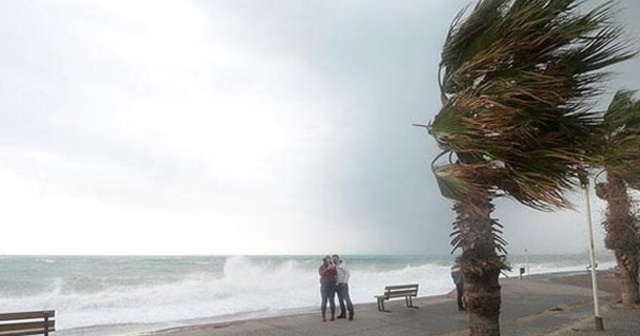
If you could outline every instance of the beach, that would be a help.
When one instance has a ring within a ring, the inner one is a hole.
[[[640,328],[640,311],[623,309],[618,302],[619,296],[618,280],[611,271],[598,271],[600,307],[605,327],[604,331],[594,332],[594,311],[590,272],[583,271],[534,275],[521,278],[513,277],[501,279],[502,292],[501,325],[502,335],[548,335],[559,336],[582,335],[637,335]],[[466,312],[459,312],[456,307],[454,293],[420,298],[413,301],[420,309],[405,308],[404,300],[389,301],[386,306],[391,312],[379,312],[375,303],[356,305],[356,317],[354,321],[341,320],[322,322],[318,312],[218,323],[185,326],[144,333],[148,336],[199,336],[216,335],[221,336],[244,335],[264,336],[335,335],[366,335],[370,336],[395,335],[437,335],[456,336],[467,335],[468,320]]]

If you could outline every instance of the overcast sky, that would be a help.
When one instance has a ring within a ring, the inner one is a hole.
[[[0,254],[205,254],[448,253],[453,205],[439,195],[429,164],[438,151],[434,140],[411,123],[428,123],[440,108],[436,76],[442,42],[453,17],[469,0],[361,1],[335,0],[273,1],[263,0],[46,1],[0,0],[0,195],[2,231]],[[588,246],[584,211],[540,214],[510,201],[498,201],[496,215],[505,226],[510,253],[584,252]],[[622,74],[609,84],[609,93],[621,87],[638,89],[638,59],[616,69]],[[635,39],[640,6],[635,1],[622,1],[619,19],[628,25],[628,35]],[[592,206],[598,243],[601,247],[600,212],[603,204],[595,200]]]

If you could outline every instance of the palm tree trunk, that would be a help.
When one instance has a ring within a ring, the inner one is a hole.
[[[628,307],[636,306],[640,304],[639,280],[638,276],[640,257],[640,237],[637,224],[632,213],[631,205],[631,201],[627,192],[627,188],[626,184],[622,178],[616,174],[608,171],[604,197],[608,204],[604,225],[606,233],[605,242],[605,246],[614,251],[618,267],[620,271],[621,293],[622,303]]]
[[[499,269],[492,268],[484,270],[482,276],[467,276],[470,280],[465,280],[464,284],[466,305],[469,312],[469,320],[470,336],[500,336],[500,326],[499,322],[501,301],[501,288],[498,281]]]
[[[496,254],[495,234],[493,228],[495,221],[489,217],[494,208],[488,193],[481,195],[471,196],[464,202],[458,202],[453,209],[459,214],[454,225],[454,230],[459,231],[460,241],[460,246],[463,250],[460,262],[464,280],[464,296],[467,310],[469,314],[469,322],[470,336],[500,336],[500,330],[499,322],[501,299],[501,289],[498,280],[501,269],[506,268],[503,259]]]
[[[638,260],[616,252],[615,254],[620,272],[621,292],[621,299],[623,304],[628,307],[633,307],[640,304],[640,296],[639,292],[640,288],[638,281]]]

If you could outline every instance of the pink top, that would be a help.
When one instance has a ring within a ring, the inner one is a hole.
[[[320,283],[323,284],[331,282],[336,282],[337,280],[337,272],[335,268],[336,267],[329,267],[328,265],[324,264],[323,265],[319,267]]]

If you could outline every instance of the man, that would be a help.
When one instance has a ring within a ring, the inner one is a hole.
[[[346,311],[350,312],[349,313],[348,321],[353,321],[354,317],[354,308],[350,297],[349,290],[348,282],[350,277],[350,273],[348,269],[344,266],[343,260],[336,254],[332,256],[336,266],[337,276],[337,289],[338,299],[340,307],[340,314],[337,319],[346,318]],[[346,302],[346,310],[345,309],[345,300]]]
[[[459,311],[465,311],[466,309],[464,305],[463,295],[463,275],[461,271],[459,262],[456,262],[451,268],[451,276],[456,286],[457,298],[457,303]]]

